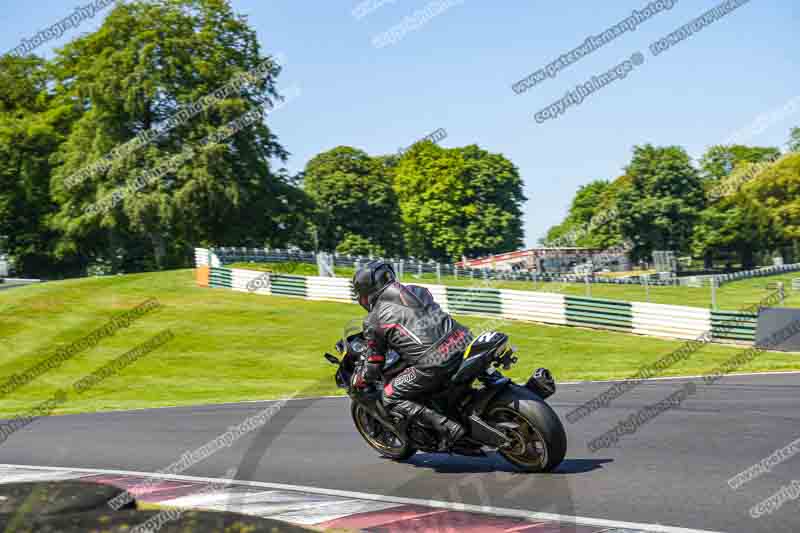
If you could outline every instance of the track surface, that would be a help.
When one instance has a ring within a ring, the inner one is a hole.
[[[800,437],[800,375],[781,375],[727,377],[712,387],[697,381],[697,394],[624,438],[613,448],[591,453],[585,444],[640,408],[658,402],[684,385],[682,380],[649,381],[575,424],[565,423],[569,440],[567,459],[555,473],[546,475],[518,474],[500,458],[459,458],[437,454],[417,454],[406,464],[382,460],[363,443],[352,426],[347,399],[291,400],[264,426],[181,473],[218,478],[234,466],[238,479],[312,486],[415,498],[425,498],[560,514],[740,533],[800,531],[799,501],[786,501],[778,511],[756,520],[749,516],[749,509],[794,480],[800,480],[800,453],[733,492],[726,480]],[[154,473],[266,407],[270,402],[250,403],[64,416],[45,418],[14,434],[0,446],[0,463],[130,470]],[[562,418],[574,407],[609,388],[609,383],[564,385],[550,402]]]

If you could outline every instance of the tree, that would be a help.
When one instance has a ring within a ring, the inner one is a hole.
[[[788,143],[788,147],[790,152],[800,152],[800,128],[796,127],[791,129],[789,142]]]
[[[757,204],[740,195],[736,195],[725,199],[718,204],[709,207],[702,211],[693,232],[691,249],[694,255],[705,257],[705,268],[711,268],[713,256],[723,252],[732,252],[739,255],[741,266],[746,269],[755,268],[755,253],[770,246],[774,242],[771,223],[767,211]]]
[[[6,251],[15,257],[18,270],[29,275],[42,276],[52,273],[53,259],[51,253],[54,234],[46,228],[45,219],[57,209],[50,196],[50,176],[53,166],[51,156],[63,141],[71,120],[76,111],[73,105],[59,105],[53,102],[48,86],[52,79],[45,62],[33,56],[18,58],[7,55],[0,57],[0,235],[7,236]]]
[[[755,163],[777,159],[780,155],[780,149],[773,147],[754,147],[742,145],[714,145],[709,148],[700,160],[701,176],[704,180],[720,180],[729,175],[740,163]]]
[[[392,173],[385,158],[373,158],[363,151],[347,146],[340,146],[314,156],[307,164],[304,173],[304,190],[316,205],[316,218],[320,248],[330,251],[368,249],[392,255],[400,255],[404,250],[397,199],[392,184]]]
[[[765,242],[764,244],[780,247],[790,247],[800,239],[800,154],[793,153],[783,158],[779,161],[760,172],[754,179],[743,185],[741,194],[737,196],[742,202],[747,201],[752,202],[762,209],[765,214],[770,220],[771,225],[769,233],[773,238],[772,242]]]
[[[63,164],[54,172],[53,193],[60,206],[50,225],[61,234],[57,251],[61,256],[81,252],[91,257],[107,257],[122,249],[132,263],[141,252],[150,257],[156,269],[183,262],[191,245],[237,242],[248,246],[283,240],[280,216],[286,216],[286,203],[294,196],[291,185],[270,167],[270,158],[284,159],[287,153],[261,119],[220,141],[203,144],[205,138],[250,111],[271,107],[279,100],[274,81],[281,68],[260,53],[257,37],[244,18],[234,14],[226,0],[139,0],[115,6],[98,31],[71,42],[59,51],[54,61],[57,99],[79,103],[83,111],[56,157]],[[164,176],[133,194],[126,194],[116,206],[104,212],[86,209],[142,176],[143,172],[169,161],[181,161]],[[68,186],[67,179],[131,139],[160,130],[156,140],[113,160],[109,166]],[[240,89],[190,116],[184,112],[240,75],[263,67],[259,78],[249,78]],[[181,114],[188,117],[184,121],[168,122]],[[188,152],[192,157],[172,159]]]
[[[427,140],[416,144],[403,154],[397,167],[394,181],[403,221],[403,227],[408,250],[414,257],[447,261],[458,259],[463,255],[482,255],[512,250],[521,247],[523,236],[521,206],[525,199],[522,189],[522,181],[516,167],[501,154],[493,154],[472,145],[461,148],[445,149]]]
[[[633,243],[632,259],[649,258],[653,250],[659,249],[685,251],[689,249],[693,226],[705,203],[703,187],[697,172],[685,150],[677,146],[657,147],[647,145],[635,147],[632,161],[626,168],[626,174],[631,178],[631,187],[620,191],[618,202],[620,227],[625,238]]]
[[[378,257],[386,257],[386,250],[363,237],[359,235],[351,233],[347,233],[344,238],[339,244],[336,249],[336,253],[347,255],[369,256]]]
[[[577,246],[595,248],[607,248],[622,244],[622,237],[619,229],[617,211],[617,197],[619,190],[627,184],[626,177],[622,176],[611,182],[600,180],[595,181],[580,187],[573,200],[567,216],[563,222],[551,228],[542,243],[548,246]]]
[[[573,198],[566,218],[559,224],[550,228],[543,242],[549,246],[576,246],[577,239],[584,236],[589,225],[597,210],[599,201],[602,194],[608,186],[608,181],[596,180],[580,187]]]

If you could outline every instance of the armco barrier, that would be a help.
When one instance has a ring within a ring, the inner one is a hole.
[[[712,328],[712,334],[714,338],[738,341],[754,342],[758,323],[758,314],[752,313],[714,311],[711,312]]]
[[[631,306],[633,311],[632,328],[633,332],[646,335],[671,338],[680,338],[690,340],[695,339],[712,329],[711,312],[706,309],[680,306],[633,302]]]
[[[621,301],[571,296],[565,296],[567,325],[598,327],[615,330],[628,331],[632,330],[633,311],[630,303]]]
[[[231,270],[223,267],[211,267],[209,275],[209,286],[215,288],[232,288],[232,274]]]
[[[451,313],[472,313],[486,315],[503,315],[503,307],[500,290],[496,289],[478,288],[468,288],[445,286],[447,303]]]
[[[306,278],[302,276],[287,275],[281,274],[271,275],[270,281],[271,293],[279,295],[308,297]]]
[[[351,286],[350,280],[346,278],[314,277],[307,277],[306,282],[307,298],[315,300],[328,300],[348,302],[353,302],[355,301]]]
[[[503,304],[503,318],[539,322],[562,325],[567,325],[566,308],[564,295],[555,293],[526,291],[502,289],[500,293]]]
[[[743,279],[749,279],[757,277],[771,276],[789,272],[795,272],[800,271],[800,263],[794,263],[777,266],[767,267],[752,270],[736,272],[736,273],[717,275],[716,277],[720,286],[726,283]]]
[[[710,311],[702,308],[568,296],[556,293],[487,288],[481,287],[470,288],[423,284],[445,311],[457,314],[472,314],[551,324],[576,326],[623,331],[664,338],[696,339],[711,330],[714,341],[745,343],[754,343],[758,318],[758,314],[726,311]],[[228,288],[238,291],[344,302],[354,302],[350,280],[346,278],[308,277],[211,266],[214,262],[214,255],[197,252],[197,285],[221,288]]]

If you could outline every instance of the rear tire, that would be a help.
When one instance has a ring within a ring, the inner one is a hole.
[[[417,450],[408,443],[396,435],[390,432],[384,427],[358,403],[352,401],[351,406],[351,414],[356,428],[368,445],[380,453],[382,456],[396,460],[406,460],[415,454]]]
[[[517,385],[511,385],[487,406],[483,417],[489,424],[494,425],[501,422],[512,422],[519,425],[518,430],[513,430],[497,428],[513,438],[517,444],[510,450],[497,450],[505,459],[524,471],[533,473],[548,472],[556,468],[564,459],[567,447],[567,439],[562,423],[551,407],[537,395],[528,389]]]

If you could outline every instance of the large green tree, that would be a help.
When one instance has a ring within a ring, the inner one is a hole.
[[[83,111],[56,157],[61,166],[54,172],[53,188],[60,209],[50,224],[60,235],[57,251],[64,256],[81,252],[90,257],[108,257],[118,250],[133,262],[142,253],[158,268],[181,262],[191,245],[235,243],[250,245],[288,242],[286,219],[295,217],[287,206],[297,195],[284,177],[270,166],[270,158],[284,159],[287,154],[265,123],[260,119],[225,139],[200,146],[199,142],[249,111],[271,107],[279,98],[274,85],[280,66],[267,63],[254,32],[244,18],[235,14],[226,0],[137,0],[116,5],[98,31],[71,42],[58,52],[54,62],[56,99],[78,103]],[[133,194],[127,194],[110,210],[92,211],[87,208],[189,148],[195,152],[161,178]],[[173,127],[169,121],[230,82],[236,76],[266,64],[261,76]],[[74,183],[66,180],[137,135],[165,128],[155,140],[113,161],[109,166]]]
[[[61,144],[76,113],[75,105],[55,103],[47,86],[53,81],[45,62],[33,56],[19,58],[7,55],[0,58],[0,232],[8,252],[15,258],[19,270],[30,275],[43,276],[53,272],[52,243],[55,236],[46,226],[46,218],[57,209],[50,196],[50,177],[53,167],[51,156]]]
[[[788,147],[789,151],[794,152],[800,152],[800,128],[796,127],[791,129],[790,134],[790,138],[788,143]]]
[[[360,150],[346,146],[340,146],[314,156],[307,164],[303,176],[305,191],[316,205],[315,217],[319,247],[324,250],[346,253],[371,253],[375,255],[400,255],[404,250],[398,205],[392,185],[392,170],[388,160],[380,157],[375,158]]]
[[[705,200],[703,186],[696,170],[691,163],[691,159],[683,148],[677,146],[657,147],[649,145],[635,146],[632,161],[626,168],[626,175],[631,179],[630,186],[620,192],[618,200],[620,227],[625,238],[629,239],[633,245],[632,254],[634,259],[649,259],[653,250],[672,250],[683,252],[689,249],[693,226],[704,206]]]
[[[406,244],[409,252],[416,257],[443,260],[459,259],[462,255],[482,255],[513,250],[522,245],[523,237],[521,206],[525,199],[518,170],[509,160],[500,154],[489,153],[475,145],[449,149],[440,147],[429,141],[417,143],[402,155],[395,172],[395,188],[402,214]]]
[[[771,164],[743,162],[727,177],[722,182],[722,186],[730,193],[723,196],[703,212],[695,229],[693,239],[693,252],[706,256],[706,264],[710,267],[710,258],[721,253],[736,253],[743,268],[755,267],[755,259],[758,254],[771,253],[777,249],[788,259],[791,250],[796,252],[797,243],[800,238],[800,154],[790,154]]]
[[[757,163],[777,159],[780,155],[780,150],[775,147],[758,147],[742,145],[715,145],[710,147],[700,159],[701,177],[707,180],[720,180],[729,175],[740,163]]]
[[[741,266],[747,269],[754,268],[756,254],[774,244],[773,227],[767,211],[763,207],[739,194],[727,197],[717,204],[708,207],[702,211],[693,231],[691,249],[693,255],[704,258],[704,266],[710,269],[713,265],[712,261],[715,256],[732,253],[738,255]]]
[[[739,198],[745,199],[758,205],[769,218],[771,223],[771,233],[776,248],[787,249],[796,246],[800,238],[800,153],[792,153],[782,158],[776,163],[763,170],[753,179],[744,185]]]
[[[584,235],[592,219],[596,215],[602,193],[608,188],[609,182],[602,180],[597,180],[585,185],[580,186],[573,199],[566,217],[563,222],[549,229],[544,242],[553,246],[575,246],[578,239]]]

